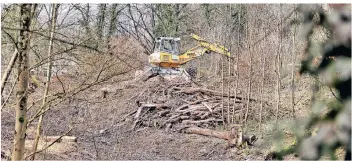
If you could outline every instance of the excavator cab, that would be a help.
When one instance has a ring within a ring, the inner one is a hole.
[[[154,52],[164,52],[169,53],[173,55],[179,55],[180,53],[180,38],[166,37],[160,37],[156,39],[156,43]]]

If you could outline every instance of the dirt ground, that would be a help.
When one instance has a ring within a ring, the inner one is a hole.
[[[127,119],[121,122],[121,118],[128,113],[137,108],[134,101],[128,99],[140,92],[140,88],[135,86],[125,85],[129,82],[121,82],[108,85],[95,87],[79,95],[70,103],[67,101],[51,109],[44,117],[43,132],[45,136],[59,135],[64,133],[69,129],[69,125],[73,126],[73,130],[68,134],[71,136],[77,136],[77,143],[67,142],[62,142],[58,143],[37,155],[37,159],[51,159],[56,160],[61,159],[100,160],[117,159],[138,160],[142,159],[155,160],[173,160],[177,159],[196,160],[222,160],[229,159],[233,160],[256,159],[264,160],[262,154],[253,154],[249,155],[243,151],[236,148],[225,150],[227,144],[225,140],[192,134],[179,133],[175,132],[167,132],[162,129],[158,129],[150,127],[146,127],[131,131],[132,119]],[[7,155],[11,154],[14,126],[14,110],[7,106],[1,113],[1,150]],[[29,126],[27,134],[26,147],[26,152],[25,156],[29,154],[34,138],[35,128],[35,122]],[[103,99],[100,94],[100,89],[105,86],[113,87],[117,90],[108,94],[107,98]],[[39,150],[50,143],[41,141],[39,146]]]

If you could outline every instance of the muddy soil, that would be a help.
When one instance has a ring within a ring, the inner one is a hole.
[[[248,155],[237,149],[225,149],[227,144],[225,140],[192,134],[188,134],[173,132],[166,132],[165,130],[148,127],[132,130],[131,127],[133,122],[131,119],[121,120],[126,114],[137,108],[134,101],[129,99],[140,92],[148,83],[141,86],[127,85],[129,82],[109,84],[110,87],[117,87],[117,89],[107,95],[107,98],[103,99],[100,93],[100,89],[107,85],[98,86],[78,95],[71,103],[67,101],[51,109],[44,117],[43,131],[44,136],[59,135],[65,133],[70,125],[74,127],[69,135],[78,137],[77,143],[68,143],[64,142],[58,143],[38,155],[36,159],[93,160],[123,159],[132,160],[146,159],[151,160],[173,160],[177,159],[208,160],[208,159],[219,160],[231,159],[231,160],[254,159],[264,159],[262,155]],[[14,110],[8,107],[1,112],[1,151],[8,155],[11,153],[14,127]],[[27,134],[26,149],[27,150],[25,155],[29,155],[34,138],[35,128],[35,123],[29,126]],[[38,149],[44,147],[49,143],[41,142]],[[153,85],[152,81],[149,85]]]

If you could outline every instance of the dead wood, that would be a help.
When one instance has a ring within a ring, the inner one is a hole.
[[[189,120],[183,120],[182,123],[189,124],[194,124],[205,123],[214,121],[218,121],[214,118],[208,118],[210,119],[202,120],[195,120],[197,121]],[[219,118],[218,122],[220,120]]]
[[[134,119],[138,119],[142,111],[145,106],[140,106],[137,111],[135,116]]]
[[[141,124],[141,120],[137,119],[138,120],[135,120],[131,128],[131,130],[134,130],[137,126],[140,122]]]
[[[222,123],[221,116],[220,99],[221,93],[214,90],[207,89],[203,86],[181,82],[183,83],[168,84],[164,84],[148,87],[143,94],[139,96],[137,103],[138,107],[134,115],[134,120],[132,128],[133,129],[140,125],[145,126],[150,126],[150,124],[154,124],[154,126],[158,128],[162,127],[168,131],[172,128],[174,128],[196,125],[203,127],[214,127]],[[244,105],[245,102],[241,100],[241,97],[238,97],[236,105]],[[241,106],[236,106],[231,112],[237,113]],[[232,105],[233,101],[226,104]],[[230,97],[235,98],[231,94]],[[152,103],[145,103],[147,102],[154,102]]]
[[[57,143],[64,142],[77,142],[77,137],[73,136],[66,136],[68,133],[72,131],[72,128],[70,128],[66,133],[60,136],[46,136],[44,139],[45,142],[54,142],[52,143],[59,142]]]
[[[168,107],[168,105],[164,104],[152,104],[149,103],[145,104],[140,105],[143,106],[145,109],[145,107],[150,108],[164,109]]]
[[[204,114],[200,116],[200,119],[204,119],[210,115],[212,113],[209,112],[208,112],[204,113]]]
[[[211,113],[213,112],[212,107],[207,104],[208,103],[202,102],[200,103],[205,106]]]
[[[207,136],[210,136],[222,139],[229,140],[230,137],[229,132],[225,131],[218,131],[207,129],[205,129],[197,127],[190,127],[183,130],[183,131],[190,134],[195,134]]]
[[[144,103],[146,104],[142,103],[138,109],[134,118],[137,119],[141,116],[140,115],[143,110],[143,108],[147,108],[153,110],[153,108],[159,109],[163,109],[168,107],[167,105],[163,104],[158,104]]]
[[[165,110],[163,111],[159,111],[157,114],[159,117],[166,116],[167,113],[170,113],[170,110]]]
[[[46,142],[52,141],[51,142],[51,143],[42,149],[38,151],[36,151],[32,153],[25,157],[25,159],[26,159],[38,153],[42,152],[50,147],[56,143],[63,142],[61,141],[68,142],[77,142],[77,138],[73,136],[66,136],[67,134],[71,132],[73,128],[71,127],[69,130],[62,135],[60,136],[50,136],[43,140]]]
[[[197,100],[188,104],[183,105],[176,109],[175,111],[179,111],[191,105],[193,105],[201,103],[201,102],[209,100],[210,99],[203,99],[201,100]]]
[[[137,97],[140,97],[146,92],[148,88],[146,88],[141,91],[143,92],[140,92],[140,93],[133,96],[126,101],[129,101]]]
[[[120,122],[125,121],[126,118],[132,115],[138,111],[136,110],[134,110],[129,113],[123,116],[124,117],[120,120],[118,121]],[[113,126],[112,124],[111,126]],[[114,124],[114,121],[113,122]]]
[[[201,128],[197,127],[186,127],[188,128],[183,128],[183,131],[190,134],[196,134],[201,135],[214,137],[226,140],[228,141],[229,146],[235,145],[238,146],[243,145],[241,144],[246,143],[249,145],[253,145],[253,144],[257,139],[255,135],[243,135],[242,130],[241,130],[238,128],[233,128],[229,131],[219,131],[208,129]]]
[[[218,96],[222,96],[222,94],[222,93],[217,91],[203,88],[195,88],[191,87],[187,88],[179,88],[175,87],[174,89],[178,89],[179,91],[174,92],[176,93],[180,93],[191,94],[200,93],[209,95]],[[234,98],[235,96],[233,95],[224,94],[223,96],[225,97],[229,97]],[[243,97],[236,96],[236,100],[237,99],[241,100],[245,100],[247,98],[241,98]],[[251,101],[255,101],[257,100],[250,98],[252,99],[248,99]]]
[[[44,139],[45,142],[52,142],[56,140],[58,141],[55,141],[59,143],[62,142],[77,142],[77,137],[73,136],[46,136]]]

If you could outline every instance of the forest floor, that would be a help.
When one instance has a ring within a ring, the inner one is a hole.
[[[248,160],[264,160],[265,156],[265,151],[271,147],[264,150],[260,147],[250,147],[243,149],[231,148],[226,150],[227,142],[221,139],[193,134],[189,134],[174,132],[167,132],[164,130],[151,127],[147,127],[131,130],[132,119],[128,119],[121,120],[124,116],[137,108],[136,104],[132,97],[141,92],[141,90],[147,86],[155,85],[154,81],[136,85],[131,85],[131,81],[124,81],[94,87],[80,94],[70,103],[67,101],[53,108],[46,113],[44,117],[43,132],[44,136],[56,136],[65,133],[69,128],[69,126],[73,126],[73,130],[67,135],[77,137],[77,142],[61,142],[55,144],[43,152],[37,155],[37,159],[54,159],[105,160],[111,159],[138,160],[142,159],[153,160],[173,160],[177,159],[192,160]],[[9,107],[1,111],[1,151],[8,155],[11,153],[14,127],[14,110]],[[26,148],[26,154],[29,154],[35,135],[35,122],[29,128],[27,133]],[[114,92],[108,93],[106,98],[102,99],[101,88],[115,88]],[[48,142],[40,141],[39,149],[49,144]],[[40,89],[34,93],[40,97]],[[290,159],[295,159],[294,157],[290,156]],[[260,138],[257,142],[262,142]]]

